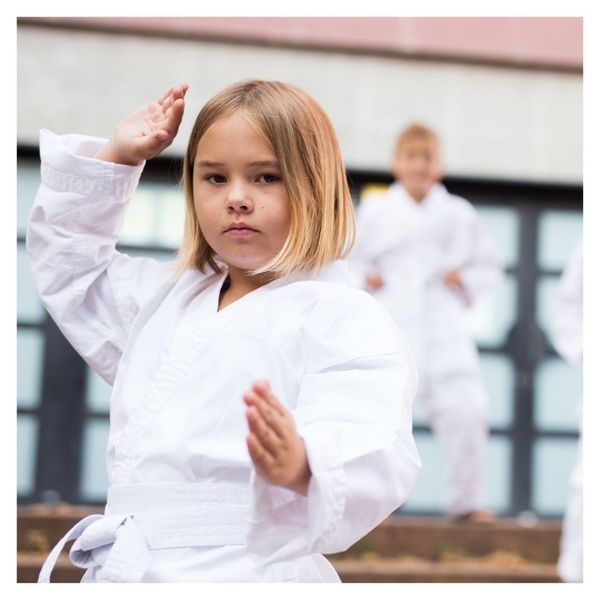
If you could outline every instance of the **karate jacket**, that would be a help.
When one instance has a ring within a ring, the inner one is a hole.
[[[420,203],[414,201],[399,182],[395,182],[386,192],[369,195],[361,203],[357,212],[357,242],[350,256],[350,263],[356,285],[366,289],[365,275],[379,274],[385,284],[370,294],[385,306],[407,338],[416,356],[421,379],[459,373],[473,373],[479,370],[477,349],[467,323],[467,309],[499,284],[502,278],[502,265],[491,239],[472,205],[463,198],[450,194],[443,185],[436,183]],[[443,281],[443,274],[450,269],[459,269],[465,292],[450,289]]]
[[[219,291],[227,273],[189,269],[177,277],[172,260],[162,263],[149,258],[133,258],[115,249],[121,224],[143,168],[109,163],[92,158],[106,140],[78,135],[60,136],[41,130],[42,183],[34,203],[27,233],[27,250],[42,301],[65,336],[92,369],[113,386],[106,463],[110,487],[106,512],[70,532],[76,539],[70,558],[88,569],[83,581],[340,581],[324,554],[343,551],[380,523],[405,500],[414,485],[420,463],[411,430],[411,407],[416,389],[416,368],[410,353],[386,311],[366,293],[350,285],[346,263],[339,261],[316,273],[302,272],[275,280],[218,311]],[[255,472],[245,444],[248,430],[242,393],[257,379],[267,379],[279,400],[291,411],[305,446],[312,474],[307,497],[271,484]]]

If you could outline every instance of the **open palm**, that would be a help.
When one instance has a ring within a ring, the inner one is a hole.
[[[96,158],[122,164],[136,165],[145,160],[155,157],[171,144],[179,128],[184,113],[184,97],[188,88],[188,84],[180,84],[171,87],[158,99],[140,108],[118,123],[108,143],[96,154]]]

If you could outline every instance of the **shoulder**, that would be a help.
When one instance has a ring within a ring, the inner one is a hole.
[[[299,336],[310,363],[315,369],[353,359],[399,352],[404,349],[396,325],[383,306],[367,293],[359,289],[343,283],[323,281],[299,281],[284,286],[272,294],[273,314],[283,310],[289,323],[294,327],[294,333]]]
[[[452,218],[465,223],[474,223],[480,221],[479,214],[471,202],[467,199],[459,195],[449,192],[441,185],[442,190],[438,197],[444,208],[444,212],[447,214],[448,218]]]
[[[460,213],[469,214],[475,213],[476,211],[472,203],[467,199],[457,194],[448,191],[444,186],[440,185],[441,191],[440,195],[448,206]]]
[[[385,210],[386,207],[390,205],[391,195],[393,192],[393,186],[387,187],[389,188],[382,187],[369,191],[364,195],[362,197],[357,209],[359,213],[368,214],[382,210]]]

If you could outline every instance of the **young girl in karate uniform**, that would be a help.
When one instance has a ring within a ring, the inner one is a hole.
[[[344,260],[353,238],[353,211],[337,140],[328,117],[310,95],[280,82],[248,81],[233,85],[212,98],[196,117],[182,168],[187,220],[178,260],[165,263],[125,255],[115,249],[123,217],[146,161],[171,144],[183,116],[186,85],[173,86],[161,98],[120,121],[109,140],[41,131],[42,181],[30,218],[26,244],[40,296],[62,332],[92,368],[113,385],[107,458],[109,485],[105,514],[88,516],[72,528],[47,558],[38,581],[48,582],[54,564],[66,540],[75,539],[69,558],[86,570],[83,582],[253,582],[276,581],[335,582],[340,578],[322,554],[343,551],[376,526],[405,500],[415,481],[420,463],[411,432],[411,406],[416,390],[416,367],[387,312],[366,293],[350,286]]]

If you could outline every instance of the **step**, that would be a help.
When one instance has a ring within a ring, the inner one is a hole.
[[[510,566],[475,560],[467,560],[463,562],[438,562],[407,558],[405,559],[380,559],[369,561],[350,559],[337,559],[331,561],[338,573],[343,583],[556,583],[560,582],[555,565],[539,564],[517,564]]]
[[[555,583],[560,581],[557,575],[555,566],[520,562],[516,560],[511,562],[487,560],[475,560],[436,562],[413,558],[392,559],[371,556],[368,560],[346,559],[331,560],[343,583],[456,583],[460,582],[487,583]],[[20,553],[17,557],[17,583],[35,583],[47,554]],[[60,555],[52,574],[52,582],[61,583],[79,583],[85,571],[72,565],[66,556]]]
[[[91,514],[104,514],[104,506],[78,506],[62,503],[57,505],[36,504],[23,506],[19,506],[17,510],[17,550],[32,552],[49,552],[54,546],[76,522]],[[73,542],[69,542],[66,547],[67,551]]]
[[[17,583],[36,583],[42,566],[48,553],[30,553],[18,552],[17,557]],[[74,566],[66,555],[60,555],[51,576],[52,583],[79,583],[85,571],[84,569]]]
[[[524,524],[515,519],[502,518],[490,523],[456,523],[444,518],[392,516],[344,552],[333,556],[343,558],[356,558],[365,553],[375,552],[382,557],[396,557],[402,555],[408,555],[430,560],[438,560],[447,555],[454,555],[472,557],[488,555],[499,550],[518,555],[530,561],[555,564],[558,558],[561,528],[561,522],[557,520],[541,520],[534,524]]]
[[[396,582],[427,581],[452,582],[457,581],[494,582],[557,581],[555,566],[558,556],[561,522],[556,520],[546,520],[525,524],[514,519],[499,519],[492,523],[456,523],[444,518],[420,517],[393,515],[345,552],[327,556],[337,568],[344,582]],[[18,582],[35,582],[43,561],[50,550],[77,521],[90,514],[104,512],[101,506],[39,505],[18,506]],[[53,581],[79,582],[84,571],[70,564],[66,555],[72,543],[68,542],[53,575]]]

